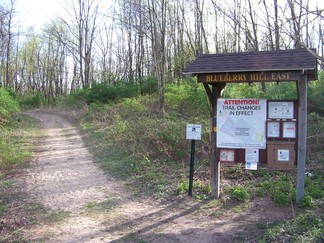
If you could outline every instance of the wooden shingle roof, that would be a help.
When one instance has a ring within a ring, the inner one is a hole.
[[[207,54],[201,55],[194,61],[186,67],[183,71],[184,74],[192,74],[190,75],[204,74],[240,72],[263,71],[304,71],[308,77],[308,80],[317,80],[317,59],[311,52],[306,49],[292,49],[290,50],[267,51],[249,52],[230,53],[220,54]],[[313,48],[311,51],[316,52]]]

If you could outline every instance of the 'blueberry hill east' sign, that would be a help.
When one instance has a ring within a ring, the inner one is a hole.
[[[233,73],[228,73],[206,74],[200,74],[198,77],[198,82],[201,83],[225,83],[230,82],[249,82],[272,81],[289,81],[296,80],[300,77],[300,73],[291,71],[289,72],[255,72]]]

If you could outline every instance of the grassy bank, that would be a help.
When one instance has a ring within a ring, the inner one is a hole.
[[[94,102],[90,91],[76,93],[58,100],[56,109],[68,109],[71,115],[72,108],[80,119],[80,125],[87,138],[86,142],[100,166],[110,175],[122,181],[133,195],[139,197],[148,197],[152,199],[162,201],[187,196],[190,153],[190,142],[185,139],[186,123],[197,123],[203,125],[202,140],[196,143],[196,159],[194,179],[194,199],[205,202],[204,215],[220,215],[215,210],[233,210],[239,212],[246,210],[253,201],[264,198],[270,198],[277,207],[291,206],[295,211],[293,220],[286,220],[278,222],[270,222],[265,225],[261,222],[252,228],[258,233],[259,242],[272,242],[281,241],[298,242],[302,239],[310,242],[323,240],[323,226],[324,186],[322,140],[324,118],[316,113],[309,114],[309,130],[307,171],[305,196],[301,205],[295,205],[296,171],[283,172],[277,171],[269,171],[265,166],[257,171],[251,171],[245,170],[242,164],[228,166],[222,165],[221,172],[221,198],[216,200],[211,197],[209,162],[209,134],[210,128],[209,107],[206,95],[202,87],[193,82],[185,82],[179,86],[173,84],[167,85],[166,94],[166,108],[165,113],[160,113],[157,94],[153,92],[145,95],[136,95],[132,93],[131,97],[120,97],[108,102]],[[7,139],[3,144],[12,144],[15,149],[28,148],[25,138],[29,135],[20,131],[26,131],[35,124],[26,117],[17,117],[12,124],[6,128]],[[10,158],[20,154],[14,150],[7,149],[8,154],[2,175],[3,181],[2,191],[9,191],[13,184],[3,176],[12,173],[23,163],[25,156],[15,159],[15,163],[10,162]],[[2,200],[0,211],[5,212],[9,201]]]
[[[106,104],[98,103],[83,104],[81,107],[84,112],[81,121],[82,130],[89,134],[88,144],[100,165],[109,174],[125,182],[129,190],[133,195],[150,197],[161,201],[177,197],[186,197],[188,190],[188,183],[190,152],[190,141],[185,140],[185,129],[187,123],[197,123],[203,126],[202,140],[197,142],[194,187],[194,197],[198,200],[203,200],[209,205],[213,205],[215,200],[210,196],[211,190],[209,168],[209,107],[203,88],[186,84],[179,86],[173,85],[167,86],[166,99],[166,111],[163,115],[158,109],[158,98],[156,94],[126,98],[119,101]],[[265,167],[255,171],[247,171],[241,163],[234,166],[222,166],[221,172],[222,182],[222,195],[217,204],[228,205],[236,204],[235,210],[242,210],[254,200],[258,198],[270,197],[278,207],[290,205],[295,208],[296,217],[292,220],[270,223],[265,227],[258,225],[254,226],[260,235],[259,240],[266,242],[291,239],[291,242],[298,242],[303,236],[305,240],[320,240],[323,232],[323,193],[324,185],[323,180],[324,176],[321,171],[313,168],[322,168],[323,160],[318,142],[310,144],[312,153],[309,157],[307,168],[310,176],[306,178],[305,196],[302,205],[295,205],[295,199],[296,171],[285,172],[275,171],[270,171]],[[309,134],[320,134],[319,126],[313,125],[324,119],[320,116],[312,114],[309,118]],[[307,223],[309,227],[302,227]]]

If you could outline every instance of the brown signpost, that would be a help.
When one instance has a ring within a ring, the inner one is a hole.
[[[211,164],[212,195],[218,198],[220,194],[220,172],[219,149],[217,145],[217,101],[221,96],[221,92],[225,87],[227,83],[280,82],[295,82],[298,89],[298,136],[296,140],[297,144],[297,203],[300,203],[304,194],[304,183],[306,156],[307,116],[307,82],[313,80],[317,80],[317,60],[315,56],[315,50],[311,49],[294,49],[290,50],[251,52],[234,53],[220,54],[213,54],[201,55],[184,69],[184,73],[196,76],[199,83],[202,83],[209,98],[212,107],[211,114]],[[280,149],[274,141],[270,144],[281,152],[287,152],[286,149]],[[292,143],[285,141],[281,144],[289,144],[290,147]],[[290,125],[294,123],[290,122]]]

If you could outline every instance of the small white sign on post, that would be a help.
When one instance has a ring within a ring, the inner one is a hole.
[[[245,165],[245,169],[252,170],[257,170],[257,168],[259,160],[259,149],[251,148],[246,148],[245,151],[245,159],[246,163]]]
[[[202,125],[198,124],[187,124],[186,133],[186,139],[195,140],[201,140],[201,137]]]

